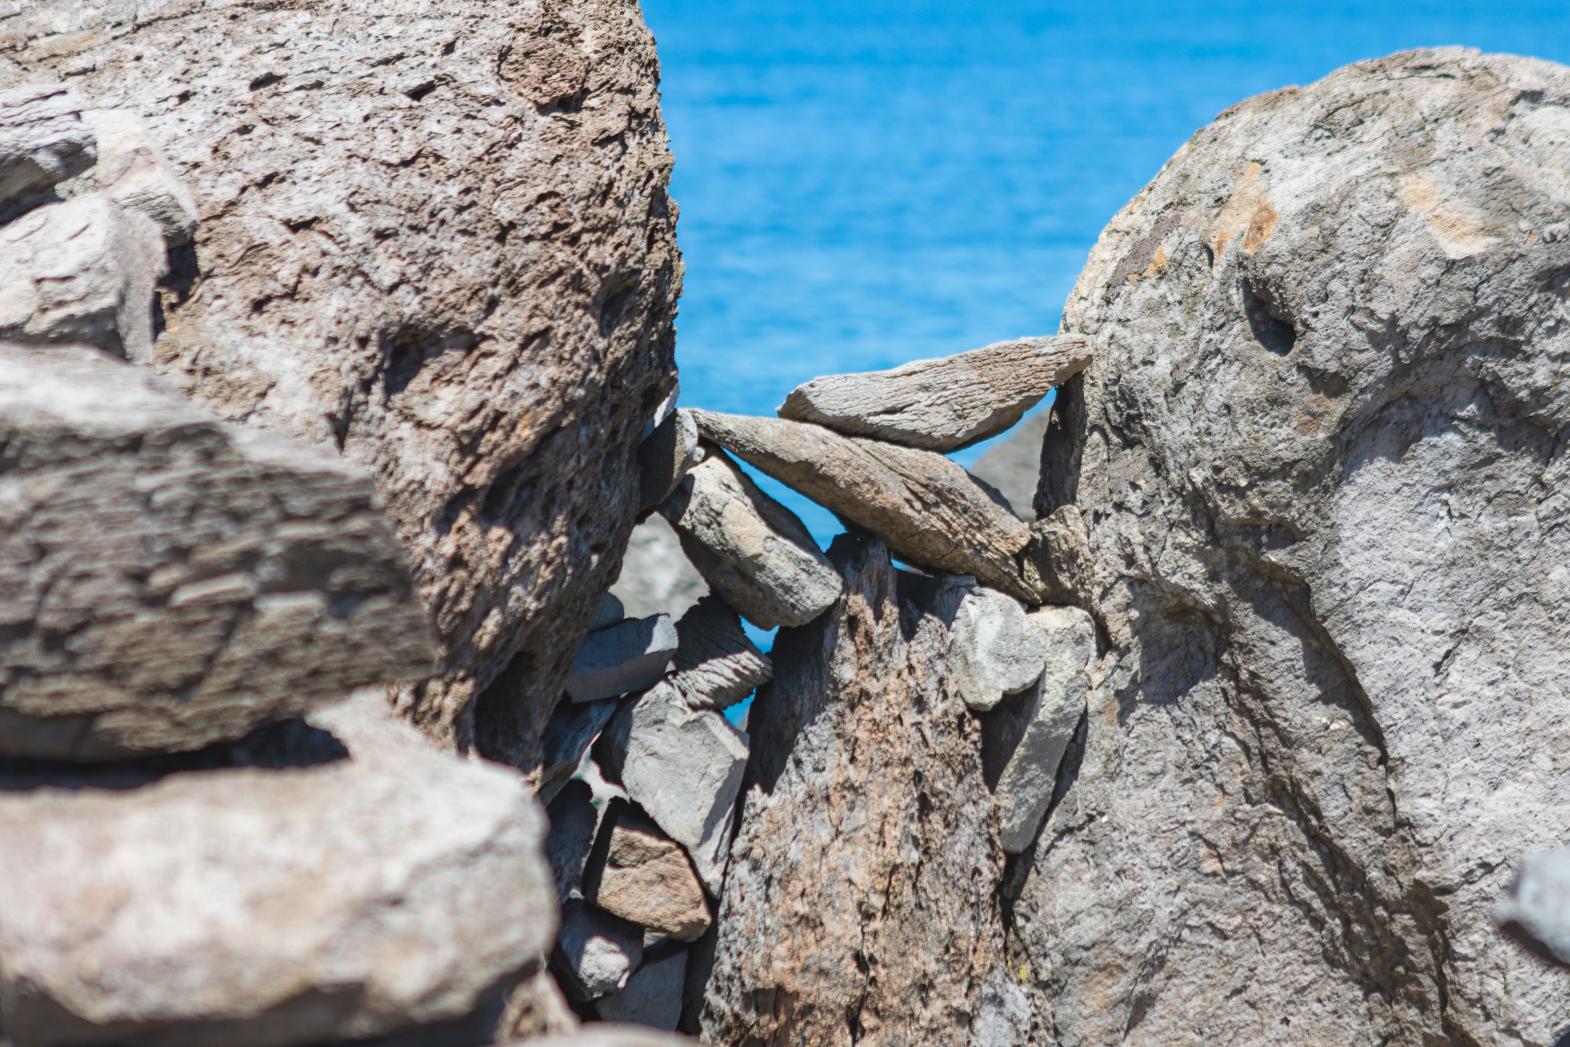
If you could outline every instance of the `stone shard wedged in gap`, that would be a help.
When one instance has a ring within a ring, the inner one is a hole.
[[[669,680],[693,708],[724,709],[745,698],[772,676],[771,661],[747,636],[736,614],[717,596],[710,595],[700,600],[677,623],[679,643]]]
[[[1011,596],[980,586],[972,588],[961,600],[951,627],[948,670],[956,676],[958,689],[967,706],[979,713],[994,708],[1004,696],[1024,690],[1040,676],[1047,651],[1046,636],[1020,603]]]
[[[629,619],[591,631],[585,638],[565,684],[566,692],[574,702],[588,702],[620,696],[647,688],[663,676],[677,648],[677,636],[674,624],[668,615],[659,614],[641,619]]]

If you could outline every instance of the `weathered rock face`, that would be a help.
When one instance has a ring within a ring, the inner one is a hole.
[[[86,346],[18,347],[0,344],[0,755],[87,760],[196,747],[239,736],[268,721],[298,715],[358,687],[426,674],[434,656],[429,622],[409,579],[405,558],[374,501],[369,480],[359,468],[278,436],[225,423],[177,395],[149,374]]]
[[[1551,1043],[1564,1027],[1570,978],[1498,936],[1491,915],[1521,852],[1570,839],[1570,703],[1570,490],[1565,435],[1570,409],[1570,70],[1541,62],[1455,50],[1401,54],[1241,104],[1199,133],[1108,226],[1066,308],[1064,326],[1095,338],[1098,360],[1060,399],[1068,433],[1049,433],[1039,509],[1077,501],[1087,523],[1101,622],[1116,658],[1093,691],[1078,772],[1050,818],[1014,907],[1015,929],[1033,974],[1033,1033],[1068,1045],[1115,1040],[1245,1042]]]
[[[96,139],[84,120],[81,103],[61,86],[45,84],[23,84],[0,91],[0,212],[19,204],[24,206],[59,183],[89,169],[97,159]]]
[[[554,932],[554,897],[540,847],[545,828],[538,807],[516,773],[435,751],[413,728],[396,720],[375,690],[278,732],[273,748],[259,748],[253,766],[189,770],[149,783],[137,771],[50,772],[43,788],[32,770],[0,768],[0,959],[0,1009],[7,1033],[20,1045],[150,1042],[185,1045],[322,1043],[371,1036],[466,1017],[537,962]]]
[[[154,361],[164,375],[223,414],[332,444],[371,469],[433,611],[448,655],[447,672],[401,695],[404,709],[436,736],[529,766],[595,599],[611,579],[639,503],[636,451],[644,426],[673,382],[672,321],[680,279],[653,44],[635,6],[606,0],[555,0],[502,7],[474,0],[432,5],[410,0],[369,6],[344,0],[238,7],[212,0],[176,0],[149,17],[135,0],[46,0],[0,18],[0,79],[62,75],[95,104],[140,115],[195,193],[203,220],[191,249],[179,258]],[[476,697],[511,666],[479,705],[477,728],[469,722]]]
[[[943,668],[952,620],[967,586],[895,572],[882,543],[845,535],[830,551],[847,584],[840,604],[810,626],[782,632],[775,645],[776,679],[758,695],[751,718],[754,757],[720,912],[717,948],[702,1018],[703,1038],[716,1044],[1014,1043],[1011,1021],[998,1018],[1023,1002],[1004,970],[1004,934],[997,887],[1003,876],[1003,855],[994,838],[992,801],[983,783],[981,729]]]

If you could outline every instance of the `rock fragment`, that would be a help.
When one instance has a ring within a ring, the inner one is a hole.
[[[559,899],[564,905],[574,898],[581,898],[583,875],[596,840],[602,815],[594,802],[593,791],[585,781],[572,780],[565,783],[550,801],[547,810],[549,829],[545,847]]]
[[[1045,667],[1035,685],[1012,700],[1003,703],[985,717],[983,728],[983,772],[992,788],[999,815],[1000,840],[1004,850],[1014,855],[1026,849],[1035,838],[1054,792],[1059,764],[1085,709],[1089,684],[1089,666],[1096,653],[1095,622],[1079,608],[1049,607],[1030,613],[1029,618],[1045,637],[1046,652]]]
[[[656,950],[651,950],[645,962],[633,976],[623,991],[598,1002],[596,1011],[604,1021],[629,1023],[667,1031],[675,1030],[681,1016],[687,949],[672,945],[665,945]]]
[[[1089,605],[1093,603],[1093,556],[1090,549],[1087,529],[1079,507],[1073,504],[1065,504],[1031,524],[1031,540],[1022,559],[1023,576],[1037,603]]]
[[[442,754],[390,713],[384,693],[369,691],[300,723],[270,728],[281,744],[266,764],[174,773],[150,782],[151,772],[109,768],[56,777],[47,788],[0,771],[0,898],[0,1008],[13,1041],[40,1047],[97,1043],[337,1043],[459,1019],[491,1005],[519,974],[540,961],[555,932],[555,903],[540,849],[545,824],[520,775],[498,767]]]
[[[716,596],[703,597],[677,623],[679,643],[669,680],[693,708],[724,709],[745,698],[772,676],[770,659],[747,636],[736,614]]]
[[[378,510],[368,478],[335,455],[294,444],[280,436],[222,423],[143,372],[84,346],[22,347],[0,344],[0,445],[6,446],[5,496],[0,505],[0,753],[38,758],[87,759],[192,748],[241,735],[262,723],[302,713],[360,687],[428,672],[433,651],[431,629],[409,576],[405,557]]]
[[[150,361],[152,341],[152,304],[155,285],[167,266],[165,243],[155,223],[139,214],[124,210],[103,195],[95,193],[33,209],[0,229],[0,338],[28,342],[80,342],[142,362]]]
[[[173,248],[190,242],[198,223],[198,213],[194,196],[153,141],[146,126],[135,114],[122,110],[90,110],[83,111],[82,118],[96,139],[98,159],[95,164],[69,187],[77,190],[77,184],[98,190],[125,209],[143,215],[159,227],[167,244]]]
[[[1027,338],[995,344],[944,358],[915,361],[887,371],[817,377],[793,390],[778,411],[781,418],[818,424],[847,435],[870,437],[906,446],[941,452],[958,449],[1006,430],[1055,387],[1084,369],[1093,357],[1089,341],[1078,334]]]
[[[564,904],[556,948],[552,956],[552,966],[561,977],[568,995],[577,1001],[589,1001],[622,990],[643,959],[643,928],[579,900]]]
[[[1570,967],[1570,847],[1552,851],[1528,853],[1523,859],[1508,892],[1496,905],[1495,918],[1499,923],[1524,935],[1530,944],[1562,965]]]
[[[762,628],[805,624],[831,606],[840,593],[840,580],[799,519],[784,506],[764,493],[727,456],[714,450],[692,470],[660,510],[679,535],[683,551],[710,585],[730,606]]]
[[[646,509],[654,509],[670,495],[682,478],[699,459],[697,424],[688,410],[678,409],[668,413],[638,448],[641,505]]]
[[[854,523],[883,537],[898,557],[936,571],[974,575],[985,584],[1027,601],[1032,595],[1021,579],[1016,557],[1029,542],[1029,527],[990,495],[958,465],[934,452],[845,436],[814,424],[695,411],[702,435]]]
[[[686,848],[705,886],[719,898],[727,860],[734,816],[748,757],[747,737],[715,711],[691,708],[679,690],[666,680],[631,702],[624,704],[608,726],[602,739],[602,763],[607,773],[618,780],[630,796],[667,833]]]
[[[97,158],[94,136],[82,118],[82,107],[67,89],[57,85],[25,84],[0,91],[0,210],[43,193],[55,185],[89,169]]]
[[[689,941],[700,937],[712,922],[704,891],[687,853],[652,821],[625,802],[614,802],[606,815],[604,827],[584,879],[585,899],[598,907],[654,931]]]
[[[968,707],[979,712],[992,709],[1006,695],[1023,690],[1039,678],[1047,651],[1046,637],[1016,599],[985,587],[974,587],[961,600],[951,628],[949,671],[955,675],[957,689]]]
[[[615,624],[627,617],[625,609],[621,600],[608,591],[602,595],[596,604],[588,627],[591,632],[595,630]]]
[[[613,698],[600,701],[584,703],[560,701],[547,723],[542,742],[543,755],[540,779],[540,798],[548,804],[556,793],[579,766],[585,753],[615,713],[618,704]]]
[[[595,630],[586,636],[565,684],[565,689],[574,702],[588,702],[614,697],[644,689],[660,679],[664,674],[678,646],[676,629],[669,616],[661,614],[641,619],[630,619]]]
[[[1053,427],[1055,411],[1041,410],[1020,422],[1007,438],[991,449],[967,469],[975,478],[997,490],[1016,515],[1028,522],[1036,519],[1034,500],[1040,477],[1043,445]]]

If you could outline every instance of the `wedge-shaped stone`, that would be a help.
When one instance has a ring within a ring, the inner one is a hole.
[[[297,715],[358,687],[428,672],[433,650],[430,624],[412,586],[403,555],[380,514],[365,476],[332,453],[297,445],[281,437],[221,422],[162,386],[151,375],[82,346],[19,347],[0,344],[0,492],[0,754],[48,758],[101,759],[126,754],[188,749],[240,736],[265,721]]]
[[[1047,650],[1045,634],[1013,597],[982,587],[973,587],[960,602],[952,628],[948,663],[962,698],[972,710],[983,711],[994,708],[1005,695],[1025,690],[1041,675]]]
[[[96,159],[95,137],[82,118],[82,105],[63,87],[57,85],[27,84],[0,91],[0,209],[41,193],[55,185],[90,168]]]
[[[695,421],[689,411],[678,409],[669,412],[638,448],[641,505],[645,509],[654,509],[669,496],[681,479],[699,459],[698,435]]]
[[[88,187],[98,189],[125,209],[141,214],[158,226],[168,246],[180,246],[190,241],[198,224],[196,201],[189,188],[181,181],[172,165],[154,143],[146,126],[135,114],[122,110],[88,110],[81,116],[97,140],[98,162],[77,181]],[[74,182],[69,188],[77,190]]]
[[[596,840],[602,814],[595,804],[591,787],[585,782],[574,779],[565,783],[546,807],[550,827],[546,842],[546,853],[557,889],[559,899],[564,905],[573,898],[581,898],[583,875]]]
[[[747,636],[736,614],[718,597],[711,595],[702,599],[684,614],[677,626],[679,643],[669,680],[694,708],[724,709],[743,699],[772,677],[771,661]]]
[[[633,1024],[668,1031],[675,1030],[681,1015],[688,949],[671,943],[650,951],[645,963],[630,980],[623,991],[598,1002],[596,1011],[604,1021]]]
[[[801,625],[811,621],[833,604],[840,594],[840,579],[798,518],[791,511],[760,490],[731,460],[716,450],[708,450],[705,459],[692,470],[660,510],[679,535],[682,549],[715,593],[745,617],[764,628]]]
[[[732,832],[733,818],[748,757],[747,736],[731,725],[717,711],[692,709],[673,684],[666,680],[621,708],[604,732],[602,762],[608,775],[618,779],[629,795],[667,833],[686,848],[704,885],[716,898],[720,895]]]
[[[546,726],[542,741],[543,757],[540,780],[540,799],[548,804],[578,767],[584,755],[614,714],[618,704],[613,698],[584,704],[564,700],[558,704]]]
[[[612,803],[584,880],[585,899],[603,909],[656,932],[691,941],[701,936],[712,922],[702,886],[684,849],[632,806],[620,801]]]
[[[1029,601],[1031,595],[1020,577],[1016,556],[1029,543],[1029,528],[958,465],[936,453],[871,440],[848,437],[809,423],[694,411],[702,434],[766,473],[884,539],[899,558],[937,571],[973,575],[985,584]]]
[[[647,688],[663,676],[677,648],[676,629],[669,616],[661,614],[642,619],[630,619],[595,630],[586,636],[566,682],[566,692],[576,702],[589,702],[618,696]]]
[[[1045,636],[1047,654],[1043,673],[1033,687],[987,714],[983,724],[983,773],[993,790],[999,816],[1000,841],[1006,853],[1020,853],[1030,845],[1039,830],[1053,794],[1060,763],[1087,704],[1090,665],[1096,654],[1095,627],[1088,613],[1075,607],[1049,607],[1030,613],[1030,619]]]
[[[146,362],[151,358],[153,291],[167,264],[165,243],[157,226],[143,215],[122,208],[102,194],[94,193],[37,208],[0,228],[0,338],[29,342],[85,342],[112,354]]]
[[[555,928],[555,900],[540,850],[545,824],[522,779],[510,770],[441,753],[393,715],[379,688],[300,722],[269,727],[259,739],[225,750],[239,766],[174,773],[156,781],[123,765],[82,769],[35,788],[13,769],[0,774],[0,1008],[13,1041],[33,1047],[117,1043],[278,1045],[336,1043],[457,1019],[499,1003],[498,995],[549,948]],[[212,762],[212,752],[164,761]]]
[[[944,452],[960,448],[1005,431],[1056,386],[1083,370],[1092,358],[1089,340],[1078,335],[1026,337],[942,358],[916,361],[886,371],[818,377],[792,390],[777,413],[783,418],[816,423],[849,435],[872,437],[910,447]]]
[[[569,996],[580,1001],[590,1001],[622,990],[642,960],[644,931],[639,926],[582,901],[571,901],[564,906],[561,925],[551,963],[559,975]]]

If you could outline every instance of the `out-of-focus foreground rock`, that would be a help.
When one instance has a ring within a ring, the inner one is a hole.
[[[365,4],[324,0],[278,6],[178,0],[149,8],[132,0],[42,0],[0,15],[0,79],[63,77],[96,106],[139,116],[194,193],[202,221],[192,244],[175,252],[152,363],[165,378],[221,414],[333,446],[370,469],[438,624],[446,671],[401,692],[402,709],[439,739],[526,767],[537,759],[539,740],[597,596],[613,578],[640,500],[635,455],[645,424],[674,382],[672,325],[681,272],[666,185],[671,162],[658,109],[655,47],[635,5],[606,0]]]
[[[1093,337],[1097,361],[1059,397],[1067,433],[1049,432],[1038,509],[1076,502],[1089,524],[1098,615],[1116,659],[1091,698],[1082,762],[1044,832],[1013,908],[1016,941],[1029,962],[1034,1035],[1066,1043],[1141,1042],[1550,1043],[1564,1030],[1570,978],[1500,937],[1491,915],[1521,853],[1570,839],[1570,700],[1570,484],[1570,69],[1538,61],[1452,50],[1399,54],[1239,104],[1198,134],[1109,225],[1067,305],[1064,327]]]

